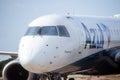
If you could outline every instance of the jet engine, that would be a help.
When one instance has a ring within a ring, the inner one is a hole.
[[[29,72],[24,69],[20,64],[18,60],[14,60],[10,62],[4,67],[2,74],[4,80],[27,80],[29,76]]]

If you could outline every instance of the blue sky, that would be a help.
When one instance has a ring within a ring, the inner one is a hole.
[[[29,23],[36,18],[42,16],[42,15],[53,14],[65,14],[69,13],[72,15],[88,15],[105,16],[111,16],[115,14],[120,14],[120,0],[0,0],[0,50],[9,51],[17,51],[20,39],[24,34],[27,28]],[[2,58],[1,56],[0,59]]]

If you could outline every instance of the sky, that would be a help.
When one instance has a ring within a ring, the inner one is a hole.
[[[0,0],[0,51],[13,51],[17,52],[19,47],[19,42],[21,38],[24,34],[28,27],[28,24],[35,19],[41,16],[49,14],[65,14],[69,13],[72,15],[87,15],[104,16],[112,16],[116,14],[120,14],[120,0]],[[4,58],[6,57],[0,56],[0,60]]]

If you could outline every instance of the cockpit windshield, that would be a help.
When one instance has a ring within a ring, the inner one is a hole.
[[[48,35],[59,36],[57,35],[65,37],[69,37],[69,34],[66,28],[64,27],[66,26],[60,26],[62,25],[58,26],[50,26],[36,27],[29,27],[29,28],[25,34],[25,36],[28,35]]]
[[[30,27],[27,31],[25,35],[58,35],[58,33],[56,27],[57,26],[46,26],[42,27]]]

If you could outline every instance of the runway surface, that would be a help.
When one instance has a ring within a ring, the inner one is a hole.
[[[102,76],[97,77],[99,76],[90,76],[78,75],[69,75],[68,78],[73,78],[74,76],[75,80],[120,80],[120,74],[118,75],[114,75]],[[0,80],[4,80],[1,78],[0,76]]]
[[[120,74],[118,75],[114,75],[102,76],[90,76],[78,75],[71,75],[69,76],[70,78],[73,77],[76,79],[74,80],[120,80]]]

